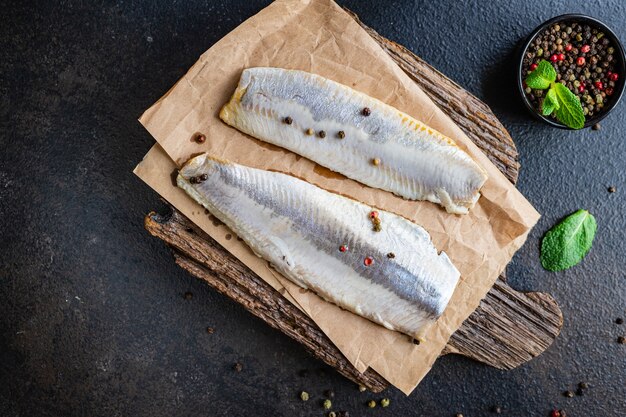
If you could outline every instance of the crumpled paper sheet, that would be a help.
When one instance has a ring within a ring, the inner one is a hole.
[[[135,172],[152,187],[254,271],[277,289],[285,288],[291,299],[313,319],[357,369],[364,372],[369,366],[408,395],[427,373],[453,333],[476,308],[538,220],[539,215],[530,204],[488,159],[394,62],[366,32],[332,0],[278,0],[246,21],[208,50],[178,83],[142,115],[140,121],[162,146],[153,148]],[[237,239],[225,240],[223,226],[217,228],[208,220],[203,208],[172,185],[171,170],[201,152],[249,166],[289,173],[328,190],[349,196],[372,206],[394,212],[412,220],[428,230],[437,248],[446,252],[461,273],[461,280],[444,314],[426,333],[426,341],[416,346],[406,336],[386,329],[324,301],[314,294],[298,287],[270,268]],[[221,122],[217,114],[233,92],[243,69],[256,66],[269,66],[310,71],[342,83],[379,99],[411,115],[453,139],[485,168],[489,176],[477,205],[466,216],[452,215],[433,203],[407,201],[381,190],[369,188],[330,171],[298,155],[247,136]],[[196,144],[192,139],[198,131],[207,135],[207,142]],[[173,160],[166,163],[165,153]]]

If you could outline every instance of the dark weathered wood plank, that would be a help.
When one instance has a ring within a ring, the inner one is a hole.
[[[330,340],[309,317],[300,310],[189,220],[174,209],[172,214],[164,218],[154,213],[149,214],[145,219],[145,227],[153,235],[163,240],[174,249],[177,264],[195,276],[208,282],[213,288],[237,302],[253,314],[300,343],[316,357],[336,369],[341,374],[374,392],[380,392],[387,386],[387,382],[371,369],[362,374],[353,367]]]
[[[145,219],[146,229],[153,235],[161,239],[176,250],[177,263],[197,277],[205,280],[220,292],[235,300],[258,317],[304,345],[312,354],[337,369],[340,373],[375,392],[383,389],[385,382],[379,375],[371,371],[361,374],[355,369],[309,317],[303,313],[189,220],[173,208],[172,214],[164,218],[152,212]],[[478,308],[452,336],[443,354],[452,353],[461,354],[501,369],[512,369],[540,354],[554,341],[562,325],[562,315],[552,296],[541,293],[526,294],[512,290],[501,277],[487,295]]]
[[[151,212],[145,219],[146,229],[175,249],[176,263],[197,277],[205,280],[220,292],[233,299],[270,325],[301,343],[315,356],[336,369],[343,375],[375,392],[381,392],[388,384],[379,374],[369,370],[361,374],[352,366],[312,320],[177,211],[165,218]],[[463,355],[501,369],[511,369],[542,353],[556,338],[562,326],[562,315],[555,301],[550,295],[542,293],[522,293],[512,290],[501,276],[478,308],[453,335],[442,354],[454,353]],[[386,39],[359,21],[355,15],[348,11],[445,113],[449,115],[503,173],[513,184],[517,180],[519,169],[517,150],[509,134],[486,105],[404,47]]]

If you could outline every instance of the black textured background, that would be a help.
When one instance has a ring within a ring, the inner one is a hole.
[[[546,354],[511,372],[499,371],[460,357],[444,357],[409,398],[390,388],[391,408],[368,410],[363,403],[372,397],[307,355],[298,345],[179,269],[164,244],[143,231],[142,218],[150,209],[164,209],[159,197],[130,172],[154,141],[135,119],[179,79],[206,49],[269,1],[0,1],[0,416],[322,416],[319,400],[324,389],[334,388],[336,409],[347,409],[353,415],[472,416],[490,415],[490,407],[498,403],[506,416],[546,416],[552,407],[564,408],[569,416],[626,416],[626,346],[615,343],[626,328],[613,323],[615,318],[626,314],[625,256],[626,154],[624,102],[603,122],[601,131],[567,132],[540,125],[527,115],[514,89],[514,47],[541,21],[564,12],[585,12],[603,20],[626,40],[626,2],[620,1],[525,2],[453,1],[425,2],[341,1],[380,33],[408,47],[490,105],[516,139],[523,164],[518,187],[544,216],[509,267],[510,282],[517,289],[547,291],[557,297],[566,318],[563,332]],[[543,272],[538,261],[538,242],[543,233],[559,218],[579,208],[590,209],[600,226],[592,251],[580,266],[558,274]],[[592,386],[582,397],[564,398],[560,393],[584,379]],[[296,396],[301,388],[310,392],[313,400],[303,404]],[[244,363],[241,374],[231,370],[236,360]],[[206,326],[216,327],[213,335],[205,333]],[[182,297],[187,290],[193,293],[191,301]],[[606,192],[611,184],[618,188],[615,194]]]

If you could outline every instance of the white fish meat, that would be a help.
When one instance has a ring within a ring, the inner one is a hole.
[[[268,261],[282,274],[301,287],[310,289],[326,300],[391,329],[419,338],[423,331],[442,314],[461,275],[444,252],[438,253],[429,235],[423,228],[400,216],[379,210],[376,221],[371,207],[348,198],[327,191],[289,175],[256,169],[212,158],[204,154],[189,160],[178,173],[177,184],[246,242],[257,255]],[[374,231],[377,222],[381,230]]]
[[[480,196],[479,191],[487,179],[486,172],[452,140],[393,107],[348,87],[317,75],[302,71],[260,67],[245,69],[231,100],[221,109],[220,116],[223,121],[243,132],[269,143],[288,149],[330,169],[369,186],[389,191],[406,199],[430,201],[442,205],[449,213],[466,214]]]

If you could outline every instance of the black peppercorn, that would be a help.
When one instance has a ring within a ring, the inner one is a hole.
[[[616,318],[615,321],[615,323],[619,325],[623,324],[623,319],[621,318]],[[613,186],[612,188],[614,188]]]
[[[340,139],[344,139],[345,137],[345,132],[343,131],[339,131],[337,134],[337,135]]]
[[[372,113],[371,112],[370,108],[366,107],[364,108],[363,108],[362,112],[363,116],[368,116]]]
[[[326,136],[326,132],[322,130],[318,132],[318,136],[321,138],[325,138]]]
[[[284,121],[285,124],[290,125],[293,123],[293,119],[291,117],[287,116],[288,117],[285,117],[283,121]]]

